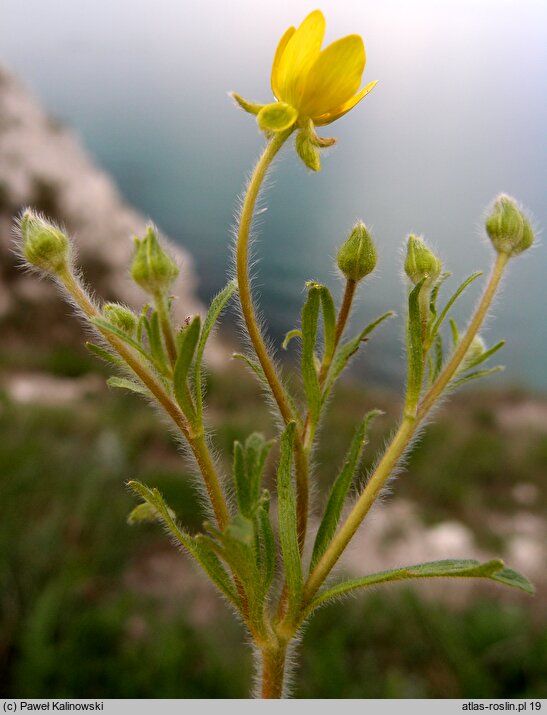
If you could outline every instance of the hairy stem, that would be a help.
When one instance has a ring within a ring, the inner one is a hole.
[[[448,384],[461,364],[489,309],[495,294],[498,288],[509,258],[506,253],[498,253],[496,261],[494,265],[487,285],[465,334],[458,344],[451,358],[422,400],[418,408],[417,419],[421,419],[426,415]]]
[[[286,661],[286,643],[277,643],[265,647],[262,651],[261,697],[264,699],[278,699],[283,697],[284,684]]]
[[[274,135],[269,142],[257,163],[250,179],[243,203],[237,232],[236,265],[239,298],[244,319],[252,344],[285,424],[298,417],[293,411],[284,387],[269,354],[259,327],[253,303],[249,275],[249,246],[252,221],[257,199],[266,174],[273,160],[293,130],[289,129]],[[307,526],[309,492],[308,477],[309,470],[307,457],[304,452],[301,438],[298,436],[295,442],[295,460],[297,495],[298,533],[301,550],[304,544]]]
[[[372,506],[384,485],[395,469],[421,422],[427,415],[448,384],[463,360],[471,343],[481,326],[487,313],[499,284],[509,256],[499,253],[488,283],[466,331],[450,360],[420,404],[416,416],[405,415],[398,429],[356,503],[344,523],[340,528],[306,582],[304,593],[304,604],[309,603],[336,563]]]
[[[202,474],[218,525],[223,530],[229,521],[229,514],[225,496],[213,460],[207,447],[203,432],[195,435],[184,415],[162,386],[122,340],[107,332],[100,331],[103,337],[121,357],[153,395],[188,441]],[[88,296],[77,278],[67,269],[58,276],[61,283],[83,313],[90,319],[101,317],[99,312]]]

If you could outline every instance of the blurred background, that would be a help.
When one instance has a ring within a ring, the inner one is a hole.
[[[251,666],[238,625],[208,587],[154,527],[127,527],[124,520],[133,503],[122,482],[131,477],[159,487],[184,522],[196,530],[201,522],[191,479],[170,437],[145,404],[106,391],[102,369],[81,349],[82,331],[49,286],[19,271],[10,248],[12,218],[26,203],[38,207],[76,233],[84,272],[102,298],[139,302],[125,275],[133,233],[142,233],[146,218],[155,222],[176,245],[185,270],[177,293],[182,316],[200,309],[223,284],[230,265],[231,226],[244,180],[263,144],[253,119],[235,108],[226,93],[233,89],[252,101],[270,102],[269,74],[276,43],[287,26],[299,23],[314,6],[302,1],[258,3],[247,0],[202,5],[186,2],[4,0],[0,38],[0,499],[6,510],[0,526],[0,695],[4,697],[245,697]],[[539,229],[546,224],[546,9],[539,0],[432,2],[323,0],[328,42],[354,31],[363,36],[368,54],[364,80],[380,83],[358,108],[322,133],[338,137],[338,145],[323,158],[323,172],[312,176],[287,148],[266,193],[260,220],[255,284],[274,342],[298,323],[305,281],[314,278],[339,291],[332,258],[357,218],[371,226],[381,255],[377,274],[362,288],[354,328],[391,308],[402,314],[401,247],[408,231],[424,234],[453,273],[452,288],[476,268],[487,271],[493,254],[482,232],[484,208],[501,190],[523,201]],[[514,262],[484,335],[489,344],[508,338],[500,359],[508,368],[476,390],[467,390],[445,407],[412,456],[391,497],[375,512],[344,563],[355,574],[433,558],[502,556],[538,583],[536,599],[480,584],[387,589],[323,610],[305,633],[297,697],[546,697],[547,657],[545,605],[547,435],[545,293],[546,251],[540,245]],[[364,467],[369,467],[396,420],[404,371],[401,317],[379,330],[336,395],[317,463],[317,510],[360,415],[380,406],[388,413],[374,431]],[[210,419],[227,470],[233,441],[260,427],[269,435],[273,429],[255,386],[240,366],[211,370]],[[218,365],[239,338],[230,313],[209,358]],[[463,323],[481,288],[476,282],[454,313]]]

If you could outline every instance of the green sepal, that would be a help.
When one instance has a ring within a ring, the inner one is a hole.
[[[148,502],[143,502],[135,507],[130,513],[127,518],[127,524],[132,525],[139,523],[152,522],[157,521],[162,519],[161,515],[157,508]],[[172,518],[175,519],[175,514],[167,507]]]
[[[130,379],[116,376],[112,376],[107,379],[106,383],[110,387],[128,390],[138,394],[144,395],[148,395],[149,393],[145,386],[135,382]]]
[[[336,531],[349,490],[359,466],[364,448],[366,444],[366,437],[369,425],[374,418],[383,413],[379,410],[373,410],[367,414],[358,427],[350,444],[343,467],[332,486],[323,517],[318,530],[314,544],[310,567],[310,572],[315,567],[330,543]]]
[[[308,169],[317,172],[321,170],[321,164],[319,148],[317,146],[312,140],[309,134],[305,129],[301,129],[296,136],[295,145],[297,153]]]
[[[192,321],[182,334],[182,338],[179,342],[179,353],[174,367],[173,384],[176,399],[184,414],[193,421],[196,417],[195,409],[188,383],[188,376],[199,338],[201,322],[198,314]]]
[[[201,332],[196,352],[194,371],[194,379],[196,403],[198,417],[201,417],[203,410],[202,377],[202,363],[204,351],[209,337],[214,326],[229,301],[237,290],[237,284],[235,280],[231,280],[212,300],[206,315]]]
[[[422,387],[424,368],[424,348],[422,332],[422,322],[419,299],[421,290],[426,279],[422,278],[409,294],[408,305],[407,334],[407,354],[408,368],[406,405],[408,409],[412,410],[418,403]]]
[[[283,102],[273,102],[262,107],[257,115],[257,122],[262,130],[268,132],[280,132],[290,128],[296,121],[298,117],[298,113],[295,108]]]
[[[263,104],[251,102],[245,99],[235,92],[231,92],[230,95],[239,106],[241,108],[245,111],[256,116],[264,106]]]
[[[304,388],[311,423],[316,424],[319,417],[321,405],[321,392],[317,369],[314,358],[314,354],[317,335],[317,328],[320,303],[320,290],[318,284],[310,283],[307,298],[302,311],[302,358],[301,365]]]
[[[122,360],[118,358],[109,351],[91,342],[87,341],[84,346],[93,354],[98,357],[105,362],[114,365],[118,367],[124,364],[123,363]]]
[[[281,438],[279,463],[277,473],[278,516],[279,532],[288,597],[287,612],[288,617],[296,615],[300,607],[303,593],[303,577],[302,562],[299,548],[296,501],[292,475],[292,460],[296,426],[294,422],[290,422],[285,429]]]
[[[174,539],[178,543],[196,560],[223,594],[239,609],[241,607],[238,594],[230,577],[216,555],[203,543],[199,537],[193,537],[178,526],[174,513],[167,505],[157,489],[151,489],[137,481],[129,481],[128,486],[148,504],[157,511],[159,519]]]
[[[394,311],[388,311],[382,315],[365,327],[363,331],[353,338],[341,345],[336,352],[333,359],[331,368],[328,375],[323,392],[322,399],[322,404],[327,400],[338,377],[358,350],[361,344],[367,341],[369,336],[373,331],[377,327],[385,320],[395,315]]]
[[[310,604],[308,611],[309,614],[319,606],[328,602],[339,598],[359,589],[387,582],[411,579],[432,578],[485,578],[517,588],[531,594],[535,592],[534,586],[521,574],[511,569],[505,568],[503,560],[495,559],[482,564],[476,560],[447,560],[435,561],[381,572],[343,582],[320,592]]]

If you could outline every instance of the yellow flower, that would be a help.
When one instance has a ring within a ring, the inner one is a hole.
[[[371,82],[359,91],[366,60],[363,39],[357,35],[349,35],[334,42],[321,51],[325,31],[325,20],[321,11],[317,10],[309,14],[298,28],[290,27],[281,38],[274,57],[271,78],[272,91],[277,101],[271,104],[263,105],[248,103],[236,94],[232,95],[243,108],[257,115],[259,125],[266,131],[283,131],[298,123],[302,128],[311,122],[316,126],[329,124],[347,113],[373,89],[377,81]]]
[[[272,91],[278,100],[294,108],[300,118],[310,118],[316,126],[326,125],[336,120],[349,111],[374,88],[376,81],[371,82],[359,91],[366,60],[363,39],[358,35],[349,35],[334,42],[321,51],[321,46],[325,32],[325,20],[321,11],[317,10],[308,15],[297,30],[291,26],[281,38],[274,57],[271,79]]]

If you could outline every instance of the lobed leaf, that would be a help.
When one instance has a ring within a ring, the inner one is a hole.
[[[308,614],[321,605],[338,598],[358,589],[392,581],[426,578],[487,578],[522,590],[530,594],[534,594],[534,587],[523,575],[505,567],[503,561],[496,559],[482,564],[476,560],[447,560],[435,561],[381,572],[343,582],[327,589],[317,595],[308,608]]]
[[[174,513],[167,505],[157,489],[151,489],[137,481],[129,481],[128,486],[156,511],[159,519],[174,538],[200,565],[219,589],[236,607],[240,607],[239,598],[232,581],[216,554],[199,538],[193,537],[178,526]]]

